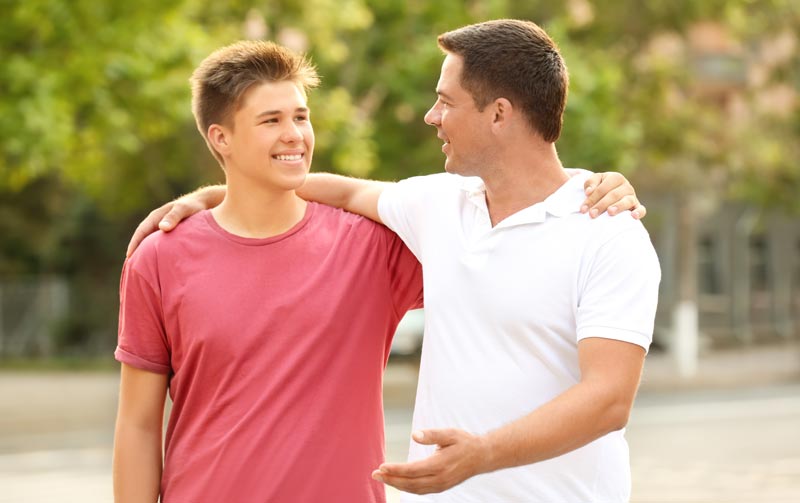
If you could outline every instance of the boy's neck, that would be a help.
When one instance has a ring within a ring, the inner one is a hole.
[[[249,238],[265,238],[275,236],[286,232],[299,222],[304,217],[307,203],[296,195],[295,190],[283,191],[267,190],[251,185],[244,187],[229,178],[226,195],[222,203],[211,210],[215,220],[223,229],[237,236]]]

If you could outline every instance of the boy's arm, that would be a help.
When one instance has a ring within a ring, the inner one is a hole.
[[[121,379],[119,405],[115,433],[113,460],[113,482],[115,503],[142,502],[158,502],[163,462],[162,457],[162,429],[168,376],[138,369],[123,363],[121,370]]]

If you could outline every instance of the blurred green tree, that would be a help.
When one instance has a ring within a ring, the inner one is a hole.
[[[221,172],[196,131],[190,112],[188,78],[195,65],[215,48],[242,38],[268,38],[313,56],[324,84],[310,96],[317,139],[315,169],[391,180],[440,170],[443,159],[435,133],[421,119],[432,102],[442,57],[436,45],[436,34],[468,23],[503,17],[529,18],[544,26],[559,44],[571,71],[571,89],[559,151],[565,165],[596,170],[618,169],[629,175],[640,189],[687,194],[696,191],[717,200],[733,197],[795,211],[800,210],[796,192],[800,189],[798,88],[800,84],[800,4],[789,0],[634,0],[596,1],[422,0],[145,0],[133,3],[86,0],[5,0],[0,19],[0,197],[0,275],[56,272],[73,277],[97,330],[113,325],[116,297],[111,289],[117,280],[125,242],[136,222],[151,208],[198,185],[222,180]]]

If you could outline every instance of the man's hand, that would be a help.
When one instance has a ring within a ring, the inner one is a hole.
[[[199,189],[168,203],[153,211],[139,224],[130,241],[126,253],[126,257],[130,257],[134,251],[145,237],[159,229],[165,232],[171,231],[182,220],[205,209],[216,207],[224,198],[226,190],[224,186],[213,186]]]
[[[634,188],[622,174],[614,172],[596,173],[590,176],[585,183],[585,193],[587,197],[581,208],[581,213],[589,212],[591,218],[595,218],[606,211],[613,216],[624,210],[631,210],[631,215],[636,219],[642,219],[646,214],[646,208],[637,199]]]
[[[384,463],[371,475],[374,479],[383,482],[403,491],[419,494],[435,493],[446,490],[477,474],[491,471],[489,464],[490,457],[488,445],[484,438],[458,429],[439,429],[413,432],[412,438],[418,443],[426,445],[439,445],[434,454],[425,459],[408,463]]]

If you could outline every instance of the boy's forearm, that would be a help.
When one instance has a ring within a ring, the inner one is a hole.
[[[161,432],[118,423],[115,435],[115,440],[113,460],[113,475],[114,497],[115,503],[126,503],[157,502],[159,498],[162,468]]]
[[[318,202],[343,209],[366,217],[378,222],[381,222],[377,209],[378,200],[381,193],[390,183],[377,181],[360,179],[325,173],[316,173],[308,175],[304,184],[296,192],[301,198]]]

